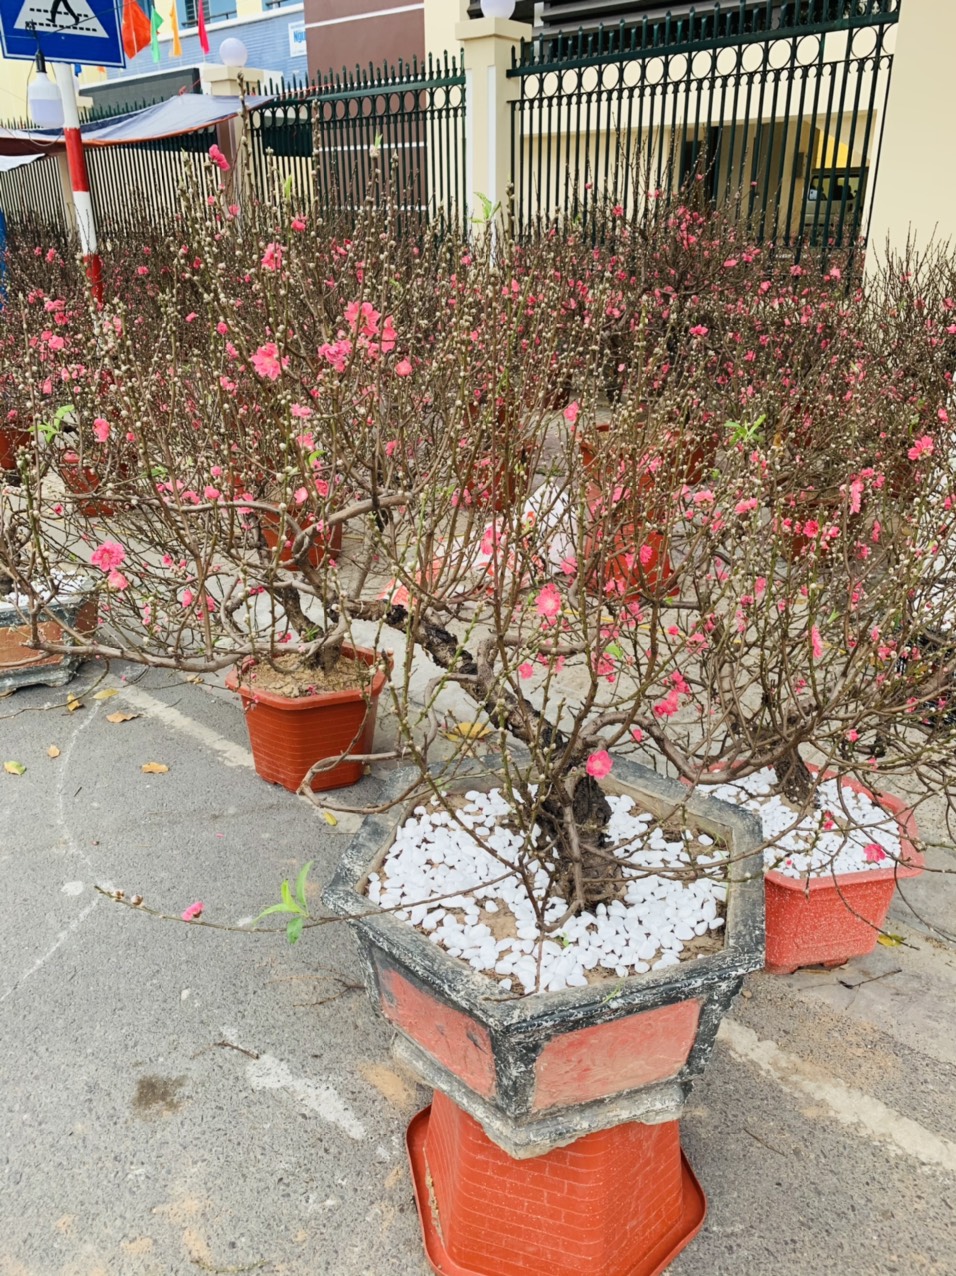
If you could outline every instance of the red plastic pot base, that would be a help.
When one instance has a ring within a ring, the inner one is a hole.
[[[784,964],[780,965],[764,964],[763,973],[778,976],[788,976],[801,971],[822,973],[844,968],[852,958],[842,958],[833,961],[813,963],[805,966]]]
[[[432,1211],[424,1151],[425,1142],[431,1110],[430,1105],[417,1114],[408,1125],[406,1142],[426,1256],[433,1271],[439,1276],[497,1276],[492,1272],[482,1272],[460,1266],[447,1254]],[[683,1213],[680,1223],[679,1239],[675,1242],[672,1235],[650,1252],[642,1256],[626,1276],[659,1276],[698,1233],[703,1225],[707,1207],[705,1195],[683,1151],[681,1155],[683,1178]]]

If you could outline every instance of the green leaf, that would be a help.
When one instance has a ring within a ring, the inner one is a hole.
[[[306,885],[310,872],[314,865],[314,861],[309,861],[303,867],[297,877],[295,887],[295,896],[304,911],[308,913],[308,906],[305,894]]]
[[[252,925],[256,925],[263,918],[270,915],[292,913],[296,915],[300,915],[301,911],[293,902],[291,908],[283,903],[278,903],[265,908],[255,919]]]
[[[283,197],[287,200],[289,200],[291,196],[293,187],[293,175],[289,174],[284,181],[282,189]]]
[[[500,204],[492,202],[487,196],[480,192],[476,191],[475,196],[481,205],[481,214],[471,217],[473,223],[481,224],[490,222],[500,207]]]
[[[287,906],[289,910],[299,912],[298,908],[293,899],[288,880],[283,880],[281,887],[281,899],[283,904]]]
[[[624,659],[624,651],[618,643],[615,642],[608,645],[606,649],[606,653],[614,658],[619,660]]]
[[[286,932],[288,941],[290,945],[294,945],[299,939],[302,932],[304,920],[301,916],[289,921]]]

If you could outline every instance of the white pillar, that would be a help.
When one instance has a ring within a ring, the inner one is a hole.
[[[934,238],[938,241],[956,240],[956,166],[954,162],[953,119],[947,101],[956,50],[956,0],[905,0],[901,7],[882,151],[873,201],[869,235],[869,254],[873,260],[883,256],[887,243],[896,251],[904,248],[910,235],[921,248]]]
[[[511,152],[512,104],[520,94],[520,80],[506,76],[512,64],[512,55],[523,39],[531,37],[533,29],[530,25],[509,20],[483,18],[461,23],[456,27],[456,38],[463,47],[466,76],[466,194],[469,218],[483,216],[483,202],[478,196],[484,196],[493,208],[498,208],[501,223],[510,224],[511,210],[508,188],[511,177]]]

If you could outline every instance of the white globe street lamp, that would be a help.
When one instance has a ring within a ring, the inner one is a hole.
[[[516,0],[481,0],[481,11],[483,16],[487,18],[498,18],[509,19],[513,16],[516,5]]]
[[[249,55],[247,47],[239,38],[230,37],[222,41],[219,50],[219,55],[222,63],[229,68],[243,68],[247,63]]]

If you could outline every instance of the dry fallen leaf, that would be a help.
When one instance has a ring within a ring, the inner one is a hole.
[[[202,676],[198,675],[189,675],[186,679],[187,682],[195,684],[202,684],[203,680]]]
[[[878,938],[878,943],[884,946],[893,947],[902,946],[905,941],[902,936],[890,933],[891,934],[881,934]]]
[[[169,771],[168,765],[155,762],[149,762],[141,766],[141,772],[148,774],[163,774]]]
[[[323,817],[328,824],[333,827],[337,825],[338,822],[336,817],[329,811],[323,811],[322,813]]]
[[[450,740],[460,739],[471,740],[480,740],[491,734],[491,728],[486,725],[474,722],[460,722],[444,734]]]
[[[137,713],[128,713],[121,711],[117,711],[106,716],[106,720],[111,723],[121,723],[136,719],[141,715]]]
[[[48,748],[47,753],[48,757],[53,758],[60,756],[60,751],[58,747],[54,745],[52,745]]]
[[[72,693],[68,693],[66,705],[68,712],[74,712],[83,707],[82,702]]]
[[[17,761],[8,761],[4,763],[4,771],[12,775],[22,776],[27,769],[25,765]]]
[[[107,700],[119,694],[118,689],[116,688],[106,688],[94,694],[93,699],[98,701]]]

